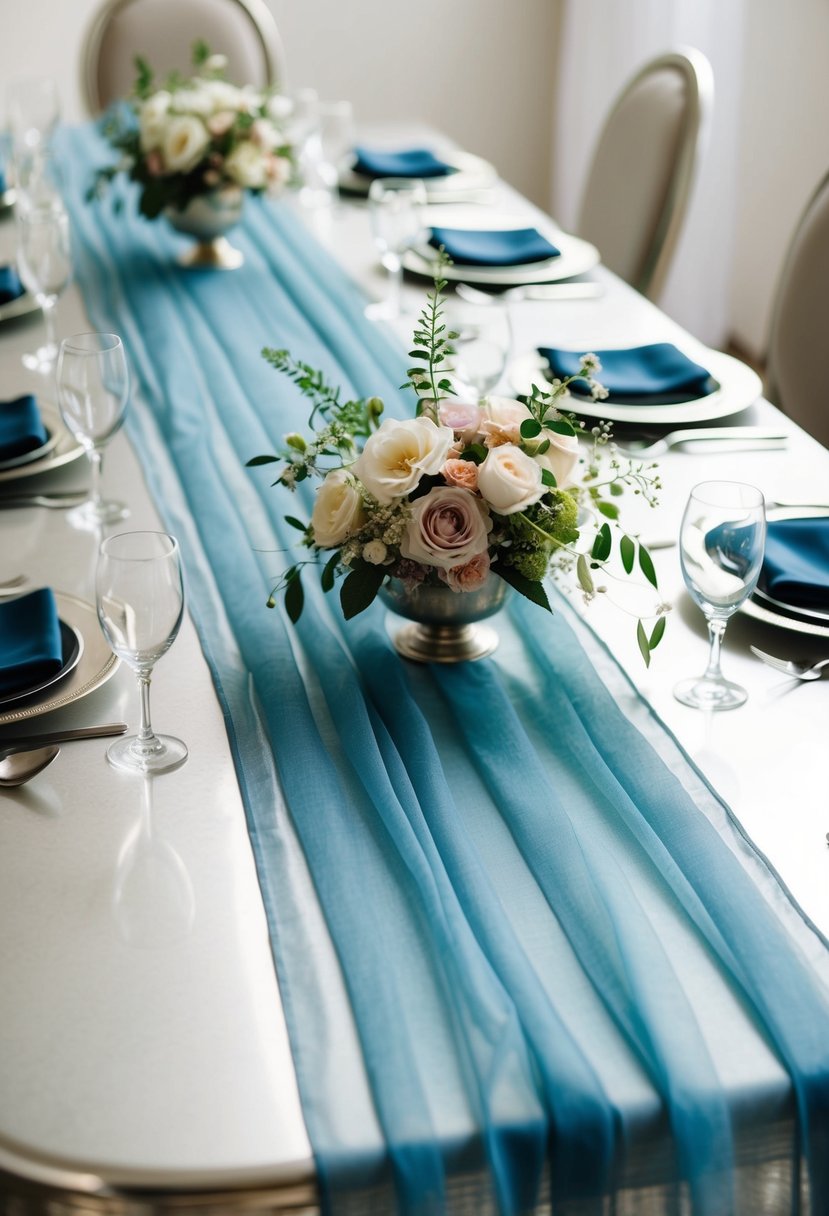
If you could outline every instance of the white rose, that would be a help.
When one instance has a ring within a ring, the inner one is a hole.
[[[141,152],[146,153],[161,147],[167,128],[167,118],[171,97],[170,93],[165,90],[161,90],[142,103],[139,112],[139,137]]]
[[[164,139],[163,148],[164,161],[168,171],[186,173],[195,168],[202,158],[210,143],[208,132],[200,119],[187,115],[180,115],[170,119]]]
[[[258,118],[253,121],[250,130],[250,138],[257,146],[266,151],[270,151],[281,144],[281,137],[276,127],[268,119]]]
[[[481,430],[488,448],[507,443],[516,444],[521,442],[520,429],[521,424],[532,416],[526,406],[515,399],[496,396],[487,399],[484,408],[484,417],[481,424]]]
[[[407,494],[417,486],[423,476],[438,474],[455,439],[451,428],[436,425],[429,417],[421,416],[405,421],[386,419],[377,431],[370,436],[361,455],[351,467],[370,493],[383,505]]]
[[[211,80],[205,82],[202,87],[205,96],[209,98],[212,111],[229,110],[238,112],[240,105],[240,89],[226,81],[220,80]]]
[[[323,548],[336,547],[361,526],[364,516],[362,499],[358,489],[345,469],[330,471],[317,490],[311,521],[315,543]]]
[[[498,514],[507,515],[520,511],[538,501],[544,492],[541,466],[514,444],[507,443],[492,448],[478,470],[478,488],[483,497]]]
[[[567,484],[571,474],[578,461],[579,449],[578,438],[574,435],[560,435],[545,429],[538,438],[541,442],[548,439],[551,444],[544,454],[537,454],[534,458],[543,468],[547,468],[555,478],[557,487],[564,488]]]
[[[269,118],[277,123],[281,123],[292,114],[294,107],[291,99],[279,94],[273,94],[266,99],[265,108]]]
[[[226,175],[242,187],[254,189],[262,189],[267,183],[267,161],[261,150],[249,140],[244,140],[231,151],[225,160],[224,169]]]
[[[213,102],[208,88],[203,84],[196,83],[196,87],[176,90],[171,96],[170,108],[176,113],[182,115],[196,115],[202,117],[208,116],[213,108]]]

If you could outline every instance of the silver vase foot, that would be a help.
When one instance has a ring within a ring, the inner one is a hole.
[[[227,238],[220,236],[208,241],[201,241],[178,256],[177,261],[181,267],[195,269],[210,269],[233,270],[242,266],[244,262],[244,254],[230,243]]]
[[[491,655],[498,646],[499,638],[496,630],[486,625],[477,624],[457,625],[441,625],[412,623],[403,627],[394,635],[393,642],[399,654],[410,660],[423,663],[454,663],[480,659]]]

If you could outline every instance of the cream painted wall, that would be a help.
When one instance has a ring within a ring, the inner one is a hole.
[[[745,7],[746,31],[742,112],[738,148],[738,210],[734,247],[731,313],[733,335],[754,353],[764,350],[775,285],[791,234],[810,195],[829,168],[829,74],[825,68],[829,42],[829,3],[825,0],[750,0]]]
[[[505,177],[540,204],[547,201],[558,0],[418,0],[417,4],[404,0],[268,0],[286,46],[290,87],[313,86],[327,100],[351,99],[358,122],[398,119],[421,121],[443,129],[461,145],[492,160]],[[77,66],[82,35],[100,0],[0,0],[0,83],[35,71],[57,77],[66,117],[73,122],[83,115]]]

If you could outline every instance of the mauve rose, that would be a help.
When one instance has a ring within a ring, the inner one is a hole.
[[[439,420],[442,425],[449,427],[455,432],[460,434],[464,442],[470,444],[480,433],[482,418],[482,412],[477,404],[445,400],[439,406]]]
[[[448,570],[438,570],[438,576],[453,592],[471,592],[479,589],[487,579],[490,571],[490,559],[488,551],[484,551],[465,564]]]
[[[441,569],[449,570],[456,566],[463,565],[487,549],[492,522],[486,504],[467,490],[450,487],[438,487],[414,502],[410,519],[400,547],[401,556]]]
[[[473,461],[450,458],[444,464],[441,472],[448,485],[462,488],[473,491],[477,488],[478,477],[477,466]]]

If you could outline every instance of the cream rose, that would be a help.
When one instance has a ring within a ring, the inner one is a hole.
[[[142,103],[139,114],[139,142],[142,153],[147,153],[160,148],[164,141],[168,124],[167,118],[171,97],[170,93],[165,90],[161,90]]]
[[[171,97],[171,107],[176,114],[187,116],[197,115],[201,117],[207,117],[214,108],[212,99],[207,88],[203,85],[197,87],[176,90]]]
[[[495,396],[488,399],[485,406],[485,413],[481,426],[486,447],[494,447],[505,443],[516,444],[521,442],[520,428],[522,423],[530,418],[531,414],[524,404],[514,399]]]
[[[236,145],[226,158],[224,167],[225,173],[229,178],[243,187],[254,189],[261,189],[267,184],[266,165],[266,159],[261,150],[248,139]]]
[[[346,469],[330,471],[317,490],[311,521],[315,543],[323,548],[336,547],[361,526],[364,520],[363,502],[359,491]]]
[[[167,172],[187,173],[195,168],[208,148],[210,141],[208,133],[202,121],[194,116],[180,115],[169,119],[162,149]]]
[[[492,448],[478,470],[478,489],[490,506],[499,514],[508,515],[522,510],[538,501],[544,492],[541,465],[513,444],[508,443]]]
[[[487,549],[492,522],[485,504],[476,496],[466,490],[449,487],[438,487],[415,501],[407,528],[400,547],[401,556],[440,569],[449,570],[467,563]]]
[[[438,474],[455,439],[452,430],[446,427],[437,426],[429,417],[421,416],[404,421],[386,419],[367,441],[361,455],[351,467],[370,493],[382,504],[387,504],[407,494],[417,486],[423,476]]]
[[[537,454],[534,458],[543,468],[547,468],[555,478],[557,487],[563,488],[567,485],[571,474],[578,461],[579,449],[578,440],[575,435],[560,435],[545,429],[538,438],[540,442],[549,439],[550,445],[546,452],[542,454]]]

